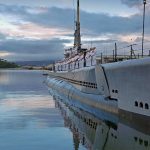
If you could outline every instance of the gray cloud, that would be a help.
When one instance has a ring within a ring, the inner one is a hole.
[[[121,0],[122,3],[125,4],[130,7],[137,6],[142,4],[143,0]]]
[[[93,41],[89,40],[84,42],[86,44],[90,44],[88,43],[94,44],[106,44],[113,43],[117,42],[117,40],[107,39],[105,40],[91,40]],[[91,43],[91,42],[92,42],[93,43]]]
[[[96,33],[102,34],[111,33],[115,33],[119,34],[124,33],[130,33],[139,32],[139,31],[141,28],[140,20],[140,16],[134,16],[130,18],[124,17],[116,17],[114,16],[112,17],[105,14],[92,14],[88,15],[87,13],[83,13],[82,16],[83,19],[84,17],[83,26],[92,31],[92,30]]]
[[[0,41],[3,40],[7,39],[6,38],[6,36],[5,35],[0,33]]]
[[[61,57],[63,54],[64,44],[63,46],[64,41],[65,43],[70,42],[67,40],[54,39],[50,40],[34,40],[36,41],[30,40],[32,41],[26,40],[8,40],[1,42],[0,49],[6,52],[10,53],[14,53],[15,55],[15,59],[21,60],[19,59],[30,60],[43,60],[45,58],[53,59],[57,59]],[[10,57],[14,57],[13,55]]]
[[[142,14],[139,14],[128,17],[110,16],[106,14],[98,14],[81,11],[81,24],[82,30],[83,32],[85,28],[86,29],[90,32],[90,31],[98,34],[115,33],[119,34],[124,33],[131,33],[140,32],[142,27]],[[32,13],[28,12],[29,7],[31,10],[32,8],[33,7],[18,6],[14,6],[0,5],[0,13],[8,13],[8,14],[20,16],[22,20],[27,21],[43,26],[49,27],[68,28],[72,28],[73,30],[73,21],[74,11],[71,9],[65,9],[53,7],[51,8],[46,8],[46,11],[42,13]],[[122,0],[122,2],[132,5],[139,1],[137,0],[133,0],[132,4],[131,2],[126,0]],[[150,20],[147,20],[147,26],[150,22]]]
[[[89,32],[89,34],[98,36],[99,35],[105,35],[109,34],[120,35],[136,33],[141,33],[142,29],[142,14],[132,15],[134,16],[126,17],[110,16],[106,14],[102,14],[90,13],[83,11],[81,11],[81,27],[82,35],[88,35]],[[37,7],[17,6],[0,5],[0,14],[8,14],[12,15],[17,16],[23,21],[29,22],[40,25],[40,26],[44,27],[67,28],[65,29],[72,28],[73,31],[73,27],[74,21],[73,23],[74,10],[70,9],[65,9],[53,7],[51,8],[42,8],[46,10],[41,13],[34,13],[28,10],[31,9],[38,9]],[[31,59],[36,58],[38,59],[60,57],[63,55],[64,43],[68,43],[71,42],[67,40],[53,39],[51,40],[15,40],[3,40],[3,42],[1,42],[0,49],[3,50],[17,54],[16,56],[22,57],[24,59]],[[149,25],[150,23],[150,18],[149,20],[147,16],[146,25],[145,24],[146,30],[146,34],[150,33]],[[122,0],[122,2],[130,6],[135,5],[138,0],[131,3],[130,2],[126,0]],[[95,43],[103,43],[112,42],[114,41],[116,37],[109,41],[95,41]],[[4,36],[1,37],[4,39]],[[15,24],[17,23],[16,21]]]
[[[0,13],[6,15],[6,14],[13,15],[20,17],[20,19],[25,20],[23,21],[28,21],[39,24],[39,25],[46,26],[57,26],[61,27],[61,26],[66,28],[68,27],[72,27],[74,20],[73,22],[74,11],[72,9],[66,8],[67,9],[53,7],[49,8],[44,7],[42,8],[38,7],[20,6],[12,5],[8,5],[0,4]],[[33,10],[31,9],[35,10],[40,11],[40,9],[43,9],[43,13],[35,13],[28,10]],[[44,10],[45,8],[45,12]]]

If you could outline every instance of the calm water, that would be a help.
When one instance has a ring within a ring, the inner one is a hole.
[[[55,102],[48,92],[47,88],[44,83],[45,78],[40,71],[29,71],[21,70],[23,71],[9,70],[0,70],[0,149],[3,150],[72,150],[76,149],[76,142],[74,139],[74,135],[68,127],[67,127],[59,108],[56,108]],[[86,149],[83,145],[79,143],[77,148],[80,150],[84,150]]]
[[[46,77],[42,76],[42,72],[38,71],[30,71],[0,70],[0,150],[150,150],[150,127],[141,126],[139,121],[139,124],[132,122],[126,122],[118,118],[117,122],[104,121],[84,111],[65,104],[63,102],[63,98],[58,96],[57,94],[51,97],[46,86],[44,82]],[[52,92],[52,89],[49,90]]]
[[[67,105],[62,102],[59,97],[55,96],[55,98],[57,102],[57,107],[60,109],[66,125],[72,131],[75,143],[76,150],[78,150],[80,143],[89,150],[150,150],[150,130],[149,128],[145,128],[145,126],[139,126],[139,124],[129,123],[123,122],[119,119],[117,123],[113,123],[109,121],[102,121],[101,119],[94,116],[80,109],[78,109],[72,106]]]

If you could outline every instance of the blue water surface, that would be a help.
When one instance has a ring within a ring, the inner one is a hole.
[[[61,115],[60,110],[55,106],[55,102],[48,92],[47,88],[44,83],[46,77],[42,75],[42,71],[17,70],[0,70],[0,149],[3,150],[75,150],[75,144],[73,138],[72,132],[64,125],[64,121]],[[80,143],[79,150],[83,150],[85,149]]]

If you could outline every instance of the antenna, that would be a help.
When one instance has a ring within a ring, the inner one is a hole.
[[[143,0],[143,6],[144,4],[143,13],[143,27],[142,40],[142,58],[144,54],[144,34],[145,20],[145,10],[146,0]]]
[[[75,20],[76,16],[75,11],[75,7],[74,2],[75,4],[74,0],[73,0],[73,4],[74,14],[74,31],[75,29],[75,23],[76,21]]]
[[[114,58],[115,54],[113,49],[113,61],[115,60],[115,56]]]
[[[77,0],[77,18],[76,23],[75,36],[75,41],[74,46],[77,47],[77,50],[79,54],[81,51],[81,41],[80,28],[80,9],[79,0]]]
[[[117,44],[115,42],[115,62],[117,62]]]
[[[135,58],[136,58],[133,48],[134,45],[138,45],[136,44],[132,44],[128,46],[126,46],[131,48],[130,53],[130,59],[133,59],[133,54]]]

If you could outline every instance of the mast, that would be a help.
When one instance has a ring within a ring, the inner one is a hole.
[[[76,26],[75,33],[74,46],[75,48],[76,46],[77,50],[78,53],[81,52],[81,42],[80,29],[80,7],[79,0],[77,0],[77,13]]]
[[[143,0],[144,9],[143,12],[143,26],[142,39],[142,58],[144,55],[144,33],[145,35],[144,31],[145,17],[145,6],[147,2],[145,1],[147,0]]]

